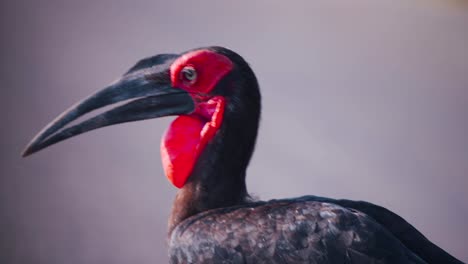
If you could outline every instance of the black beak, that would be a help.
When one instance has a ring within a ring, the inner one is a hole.
[[[168,71],[166,66],[161,72],[159,65],[148,65],[148,60],[139,63],[133,68],[117,82],[101,90],[79,102],[60,115],[35,136],[23,152],[23,157],[27,156],[51,145],[69,138],[98,128],[126,122],[155,118],[164,116],[188,114],[194,111],[195,107],[194,102],[189,94],[183,90],[171,87]],[[129,101],[114,108],[80,123],[66,128],[65,126],[81,116],[94,110],[106,106],[124,101]]]

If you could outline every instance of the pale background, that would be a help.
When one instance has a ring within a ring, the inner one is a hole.
[[[167,52],[179,52],[199,46],[222,45],[237,51],[251,64],[260,82],[263,96],[263,115],[258,143],[248,174],[249,191],[265,199],[313,194],[331,197],[368,200],[391,209],[412,223],[430,239],[464,261],[468,261],[468,123],[468,5],[463,1],[398,0],[318,1],[215,1],[2,1],[0,11],[1,43],[0,69],[1,105],[0,263],[166,263],[166,224],[175,189],[164,177],[159,158],[159,139],[171,118],[133,123],[97,130],[59,144],[26,159],[20,158],[20,152],[36,132],[73,103],[110,83],[142,57]]]

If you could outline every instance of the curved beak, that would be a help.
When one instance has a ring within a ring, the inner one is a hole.
[[[140,67],[136,70],[130,71],[115,83],[82,100],[64,112],[60,115],[37,134],[27,146],[22,154],[23,157],[27,156],[56,143],[72,137],[98,128],[126,122],[155,118],[165,116],[187,114],[192,113],[195,108],[195,104],[190,95],[184,90],[171,87],[171,85],[166,68],[161,71],[157,69],[159,67]],[[124,103],[112,109],[88,119],[78,124],[72,126],[66,127],[70,123],[80,117],[94,110],[120,102]]]

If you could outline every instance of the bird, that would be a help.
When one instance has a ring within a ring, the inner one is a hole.
[[[255,147],[261,112],[261,95],[257,78],[249,65],[239,54],[225,47],[211,46],[189,50],[178,54],[161,54],[140,60],[115,82],[75,104],[42,129],[28,144],[23,153],[24,157],[64,140],[95,129],[121,123],[167,116],[176,116],[162,137],[160,151],[165,176],[178,189],[172,208],[168,225],[169,263],[312,263],[321,264],[356,263],[463,263],[426,238],[423,234],[397,214],[383,207],[368,202],[329,198],[310,195],[295,198],[264,201],[252,198],[246,190],[246,171]],[[80,117],[95,110],[112,105],[115,107],[74,125],[70,123]]]

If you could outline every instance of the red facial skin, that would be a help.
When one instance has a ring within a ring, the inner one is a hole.
[[[192,171],[196,161],[207,144],[215,135],[222,123],[225,105],[225,98],[221,96],[215,96],[209,95],[216,85],[226,74],[232,70],[233,64],[227,57],[208,50],[200,50],[185,54],[175,61],[170,67],[172,87],[182,89],[190,93],[195,103],[195,111],[191,114],[177,117],[171,124],[162,139],[161,146],[161,153],[163,166],[166,175],[170,182],[178,188],[182,188],[186,182]],[[187,66],[193,67],[198,75],[194,81],[186,80],[181,72]]]

